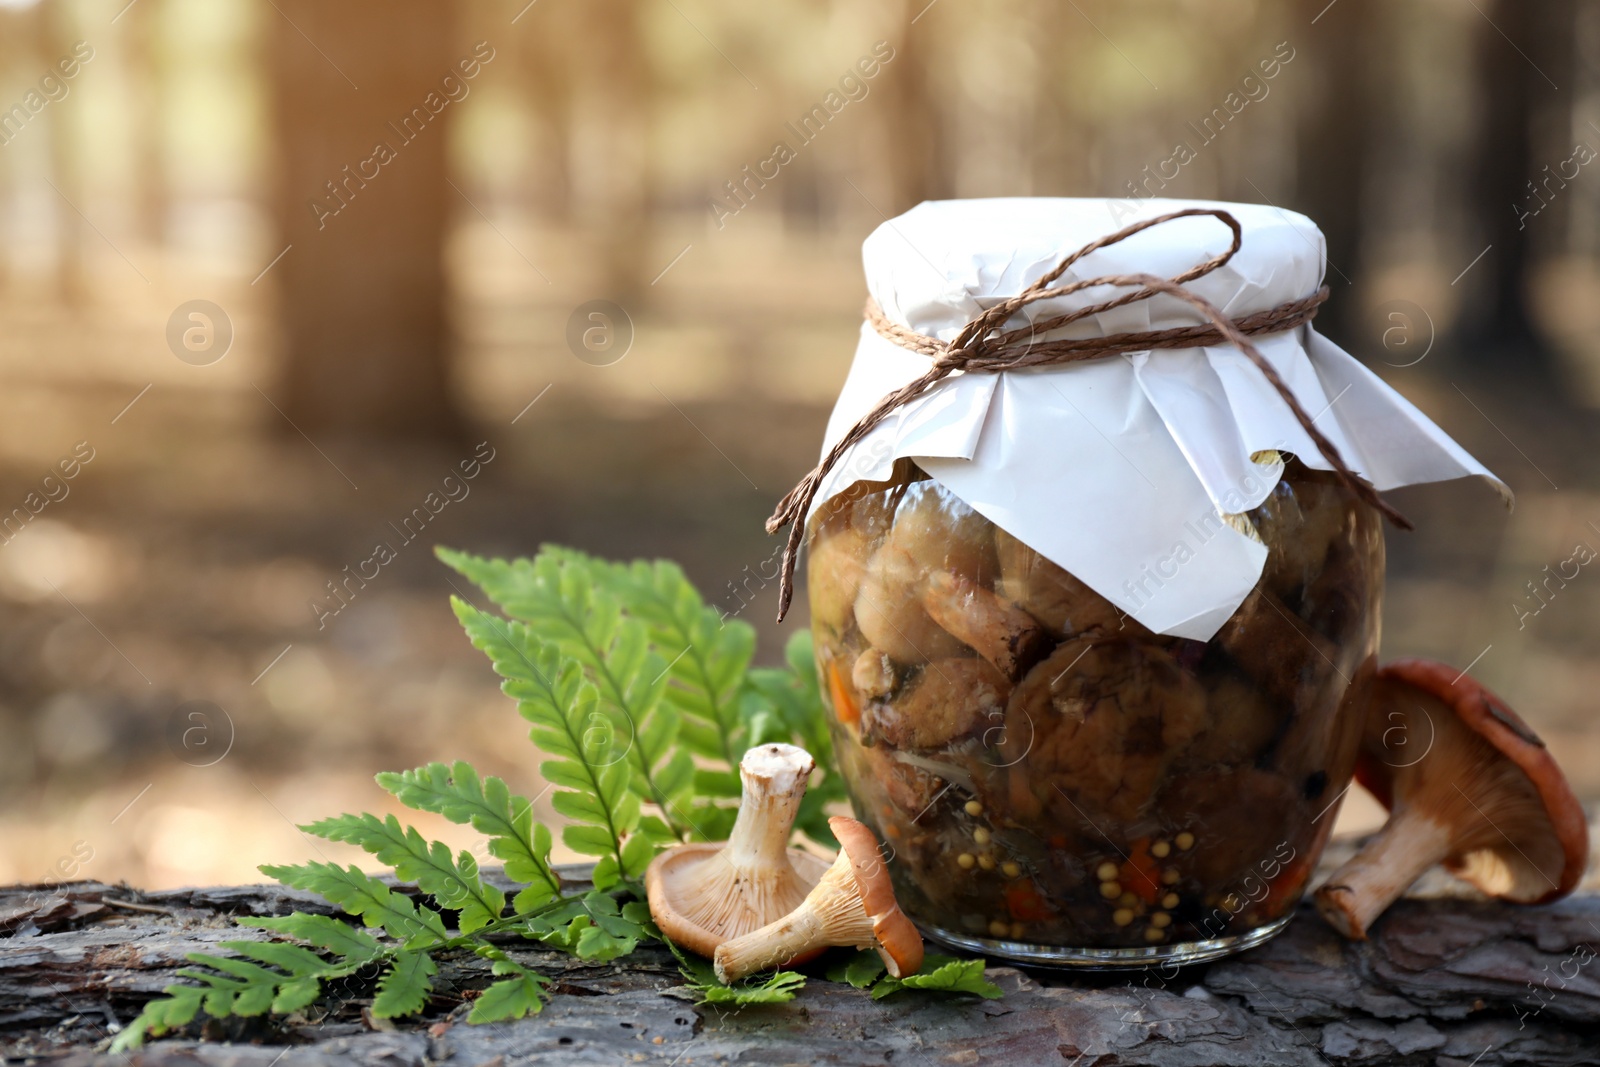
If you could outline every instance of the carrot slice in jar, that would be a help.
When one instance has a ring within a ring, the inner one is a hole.
[[[1150,853],[1151,841],[1147,838],[1139,838],[1132,843],[1127,859],[1119,867],[1119,880],[1123,889],[1134,894],[1147,904],[1153,904],[1162,893],[1159,864]]]
[[[1011,884],[1004,889],[1004,896],[1009,914],[1014,920],[1022,922],[1033,922],[1045,920],[1050,917],[1050,910],[1032,881],[1024,881]]]
[[[841,724],[852,727],[858,727],[860,719],[860,710],[851,693],[840,677],[836,663],[830,661],[827,669],[830,695],[835,715]]]

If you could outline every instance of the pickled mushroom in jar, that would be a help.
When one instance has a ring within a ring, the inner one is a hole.
[[[1211,713],[1209,723],[1180,756],[1179,763],[1185,767],[1203,768],[1216,764],[1230,765],[1251,763],[1267,750],[1280,733],[1283,719],[1281,708],[1267,697],[1259,688],[1239,672],[1229,670],[1208,675],[1204,681],[1207,703]]]
[[[846,521],[830,511],[815,531],[819,546],[831,536],[838,555],[812,551],[812,581],[835,586],[825,594],[826,617],[814,619],[817,660],[832,707],[836,748],[859,815],[894,844],[896,890],[919,921],[964,935],[1029,943],[1143,947],[1236,934],[1284,918],[1301,893],[1353,763],[1363,695],[1370,686],[1382,576],[1382,531],[1342,486],[1288,458],[1281,483],[1260,509],[1232,519],[1260,535],[1269,557],[1257,586],[1210,641],[1155,635],[1058,565],[999,528],[915,468],[848,505],[866,520],[841,537]]]
[[[1058,639],[1093,630],[1130,636],[1152,636],[1149,631],[1067,571],[999,527],[994,530],[1000,576],[996,584],[997,592],[1041,623]]]
[[[988,521],[930,481],[910,486],[895,512],[893,524],[883,542],[868,560],[855,605],[855,621],[866,643],[887,653],[895,663],[908,666],[964,654],[968,645],[938,624],[923,604],[930,575],[943,571],[979,585],[991,585],[997,569],[991,525]]]
[[[1209,723],[1205,689],[1163,649],[1123,638],[1086,637],[1064,641],[1049,658],[1035,666],[1016,688],[1007,707],[1003,757],[1017,760],[1010,770],[1008,800],[1015,814],[1028,818],[1047,810],[1063,820],[1081,821],[1085,809],[1102,812],[1117,821],[1132,822],[1149,807],[1172,761]]]
[[[809,544],[808,595],[813,625],[825,627],[830,634],[839,638],[851,627],[856,602],[873,545],[887,533],[894,511],[884,491],[905,481],[859,482],[821,508],[812,524]]]
[[[986,660],[975,658],[951,658],[932,661],[919,669],[916,679],[907,682],[895,701],[873,701],[863,708],[862,727],[864,735],[880,738],[896,748],[938,749],[986,724],[1000,722],[1012,685]]]
[[[976,651],[1007,679],[1014,680],[1047,653],[1052,645],[1048,636],[1030,615],[988,589],[951,572],[941,571],[929,576],[923,603],[930,617],[942,627]]]

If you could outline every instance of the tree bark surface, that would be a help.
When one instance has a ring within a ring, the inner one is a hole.
[[[1600,1057],[1600,897],[1582,897],[1532,910],[1458,899],[1405,900],[1379,921],[1368,943],[1344,943],[1306,907],[1280,938],[1235,958],[1170,974],[1072,975],[990,966],[989,975],[1006,993],[1002,1000],[906,991],[874,1003],[867,993],[814,976],[791,1004],[733,1009],[693,1003],[668,952],[650,945],[619,961],[601,965],[507,941],[508,951],[553,979],[552,998],[541,1014],[517,1022],[475,1026],[464,1023],[471,995],[490,981],[486,963],[468,955],[442,958],[436,998],[422,1018],[394,1025],[370,1020],[371,984],[332,991],[309,1012],[284,1018],[204,1022],[125,1057],[105,1054],[111,1033],[170,982],[188,953],[261,933],[233,925],[232,916],[330,910],[315,897],[273,886],[239,886],[142,893],[128,887],[84,882],[0,889],[0,1052],[9,1062],[306,1067],[326,1064],[401,1065],[616,1064],[1066,1064],[1080,1067],[1429,1064],[1443,1067],[1594,1064]]]

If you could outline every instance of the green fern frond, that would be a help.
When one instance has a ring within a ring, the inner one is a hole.
[[[618,734],[606,740],[631,766],[630,789],[656,805],[679,839],[686,834],[681,808],[694,774],[692,755],[676,745],[681,722],[677,709],[664,700],[669,664],[652,648],[647,624],[624,611],[620,599],[607,588],[604,573],[595,574],[580,553],[547,548],[533,560],[489,560],[439,548],[438,557],[475,583],[503,610],[579,662],[597,689],[599,704]]]
[[[629,612],[645,622],[657,653],[668,662],[671,683],[665,698],[685,715],[681,727],[683,740],[695,754],[724,763],[718,772],[731,778],[733,789],[738,790],[737,764],[745,748],[745,728],[739,710],[739,690],[755,650],[755,628],[740,620],[724,620],[714,608],[709,607],[675,562],[640,560],[628,565],[612,565],[599,571]]]
[[[255,1016],[269,1011],[281,1014],[301,1010],[318,1000],[325,980],[348,976],[384,953],[376,939],[332,917],[297,913],[290,916],[241,920],[241,924],[285,933],[330,951],[335,957],[329,960],[301,946],[281,942],[224,941],[216,947],[232,956],[190,952],[185,958],[199,966],[180,969],[177,975],[198,984],[167,986],[164,997],[151,1001],[118,1037],[111,1050],[119,1052],[139,1047],[147,1036],[162,1034],[190,1023],[201,1010],[214,1017]]]
[[[630,853],[628,839],[641,822],[639,798],[628,789],[629,768],[610,743],[607,718],[596,711],[597,695],[577,661],[519,621],[496,618],[452,597],[454,611],[475,647],[488,654],[507,694],[517,700],[520,713],[533,724],[532,737],[543,752],[553,758],[541,764],[540,771],[555,788],[550,801],[557,812],[575,821],[563,829],[563,841],[576,852],[598,858],[594,881],[600,889],[641,875],[653,852],[641,856],[636,846]]]
[[[378,941],[364,931],[336,918],[323,915],[296,912],[285,916],[265,917],[247,917],[236,919],[238,925],[266,930],[305,942],[332,952],[346,959],[362,963],[377,957],[383,950]]]
[[[641,941],[654,936],[647,907],[639,902],[620,904],[611,894],[595,891],[527,922],[524,926],[524,935],[587,960],[608,961],[631,953]]]
[[[415,828],[402,826],[392,813],[382,819],[370,814],[347,814],[301,826],[301,830],[324,839],[358,845],[394,869],[400,879],[414,883],[442,907],[459,911],[459,929],[467,934],[499,919],[505,908],[504,893],[495,886],[482,883],[475,859],[465,849],[453,857],[450,848],[441,842],[428,842]]]
[[[111,1044],[109,1051],[114,1054],[127,1053],[142,1046],[148,1036],[159,1036],[189,1024],[198,1014],[209,991],[208,987],[199,985],[175,985],[165,986],[163,997],[148,1002],[138,1016],[127,1024]]]
[[[506,878],[528,885],[513,900],[514,912],[524,913],[561,893],[561,880],[550,865],[551,834],[546,826],[533,822],[532,802],[511,792],[503,780],[490,776],[480,780],[475,770],[463,760],[449,765],[438,762],[400,773],[381,772],[376,778],[378,784],[410,808],[439,814],[458,824],[467,824],[488,837],[488,852],[503,862]]]
[[[929,954],[918,973],[901,978],[885,975],[873,986],[871,996],[875,1001],[906,989],[968,993],[989,999],[1001,998],[1004,991],[984,977],[986,962],[982,959],[965,959]]]
[[[331,863],[312,862],[301,865],[264,865],[259,868],[263,873],[287,886],[317,893],[349,914],[358,916],[369,926],[380,927],[393,937],[410,947],[426,947],[447,941],[447,935],[442,918],[436,910],[415,903],[354,866],[343,868]]]

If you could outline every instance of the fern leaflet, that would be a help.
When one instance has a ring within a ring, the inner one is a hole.
[[[370,926],[382,927],[389,935],[411,947],[426,947],[448,940],[442,918],[437,911],[419,905],[353,866],[344,869],[332,863],[313,862],[302,865],[276,866],[264,865],[259,868],[263,873],[288,886],[318,893],[350,914],[358,916]]]
[[[506,878],[527,885],[513,901],[513,910],[520,914],[561,893],[561,881],[550,865],[551,834],[546,826],[532,822],[532,802],[510,792],[503,780],[493,776],[481,779],[469,764],[461,760],[449,765],[436,762],[411,771],[377,774],[377,783],[410,808],[436,813],[458,824],[467,824],[489,837],[488,852],[503,861]]]
[[[467,934],[499,919],[505,908],[504,892],[481,881],[475,859],[464,849],[454,858],[449,847],[439,842],[428,842],[415,828],[403,827],[392,813],[382,819],[370,814],[347,814],[299,827],[306,832],[325,839],[358,845],[394,869],[398,878],[416,883],[421,890],[431,895],[442,908],[458,910],[460,931]]]
[[[372,1014],[379,1018],[391,1018],[416,1013],[422,1009],[432,988],[431,977],[437,973],[437,966],[428,952],[403,950],[395,954],[391,968],[380,981],[372,1007]]]

